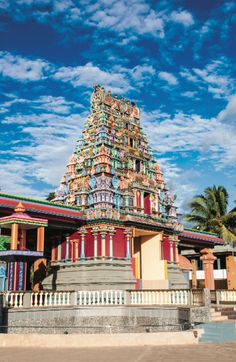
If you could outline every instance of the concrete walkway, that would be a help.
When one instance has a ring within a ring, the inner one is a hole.
[[[167,362],[196,362],[202,361],[215,362],[222,361],[227,362],[231,362],[234,360],[236,353],[236,342],[231,343],[181,346],[163,346],[135,347],[123,348],[119,347],[107,348],[90,348],[72,349],[68,348],[62,349],[38,348],[0,348],[0,362],[40,362],[44,361],[51,362],[105,362]]]

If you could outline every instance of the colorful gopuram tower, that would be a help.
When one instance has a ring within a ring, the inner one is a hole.
[[[174,201],[174,197],[170,195],[163,179],[163,175],[154,157],[146,136],[140,124],[140,111],[136,104],[105,92],[104,88],[96,85],[92,94],[90,113],[84,126],[82,137],[78,142],[75,151],[69,160],[66,175],[62,178],[60,187],[56,191],[54,202],[77,206],[86,216],[86,223],[80,227],[76,233],[69,235],[65,243],[54,251],[51,275],[44,282],[45,288],[49,288],[53,280],[56,289],[84,289],[133,288],[135,284],[139,287],[146,288],[153,288],[184,287],[185,283],[178,265],[178,233],[182,230],[182,225],[178,223]]]

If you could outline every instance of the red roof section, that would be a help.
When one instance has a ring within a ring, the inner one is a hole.
[[[72,207],[61,205],[56,205],[45,201],[29,199],[17,196],[12,195],[0,194],[0,208],[6,208],[15,209],[15,208],[19,202],[23,203],[25,208],[29,211],[38,213],[48,215],[48,214],[58,216],[75,219],[85,220],[85,215],[79,210],[75,210],[77,209]]]
[[[190,240],[192,239],[202,241],[210,242],[218,244],[224,244],[224,240],[221,238],[219,238],[216,234],[206,233],[208,232],[203,232],[192,230],[184,230],[183,232],[179,234],[180,241],[181,240]]]

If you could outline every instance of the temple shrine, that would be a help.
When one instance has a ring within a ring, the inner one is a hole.
[[[31,288],[35,290],[55,290],[59,291],[84,290],[172,289],[182,289],[208,286],[213,287],[212,277],[215,260],[211,250],[216,246],[223,247],[224,241],[216,236],[189,230],[184,230],[182,224],[178,222],[174,196],[170,193],[141,125],[140,111],[136,104],[105,92],[104,88],[96,85],[90,99],[90,113],[84,125],[84,130],[67,165],[65,174],[55,192],[55,198],[50,202],[29,199],[12,195],[0,194],[0,224],[3,232],[0,238],[0,267],[2,282],[10,290],[25,290]],[[201,260],[206,271],[210,275],[203,285],[197,284],[196,264]],[[232,285],[234,276],[232,272],[228,284]],[[4,266],[7,261],[7,267],[4,273]]]
[[[63,249],[66,265],[57,264],[56,276],[53,272],[43,283],[45,287],[49,287],[49,281],[54,279],[57,289],[68,288],[68,284],[77,289],[90,288],[122,288],[129,289],[135,286],[139,288],[153,288],[184,287],[186,283],[177,264],[178,254],[177,250],[178,234],[182,228],[177,219],[173,196],[169,192],[140,122],[140,111],[136,104],[105,92],[104,88],[95,85],[91,98],[90,113],[84,126],[83,134],[68,162],[66,174],[62,178],[60,187],[56,191],[54,202],[78,207],[86,216],[86,223],[79,228],[77,232],[67,237],[65,245],[61,245],[53,250],[53,263],[60,261]],[[171,263],[166,262],[169,258]]]

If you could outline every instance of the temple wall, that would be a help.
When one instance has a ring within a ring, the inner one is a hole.
[[[113,246],[114,256],[117,257],[125,257],[126,255],[126,237],[124,233],[124,229],[120,229],[118,228],[117,227],[116,232],[113,238],[114,242]]]
[[[119,258],[126,258],[126,246],[127,248],[126,241],[127,237],[126,237],[124,228],[116,228],[113,236],[113,256]],[[90,258],[94,256],[94,241],[93,228],[87,228],[85,236],[85,257]],[[76,232],[69,236],[70,243],[69,248],[69,259],[71,259],[73,254],[73,260],[75,259],[76,251],[75,243],[78,243],[78,254],[80,257],[81,249],[81,236],[79,232]],[[56,246],[55,251],[55,259],[57,260],[59,259],[64,260],[66,255],[66,238],[63,242]],[[110,236],[108,232],[105,241],[105,256],[110,256]],[[102,250],[101,244],[102,244],[101,238],[101,234],[102,233],[98,232],[97,237],[97,250],[98,256],[101,256]],[[59,258],[60,252],[59,253],[59,247],[61,251],[61,258]],[[74,241],[74,243],[70,242]]]
[[[163,238],[162,245],[162,259],[169,261],[170,259],[170,244],[168,236],[164,236]]]
[[[138,281],[141,277],[141,238],[139,237],[135,237],[133,243],[133,262],[135,274],[135,277]]]
[[[141,236],[141,269],[142,289],[163,289],[168,288],[168,280],[166,280],[165,261],[161,259],[161,245],[162,235],[161,233],[154,236]]]

